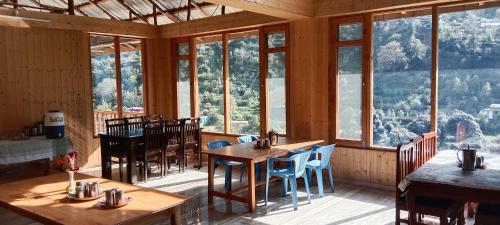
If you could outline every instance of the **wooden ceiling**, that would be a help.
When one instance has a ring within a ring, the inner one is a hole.
[[[160,25],[219,15],[241,11],[235,8],[229,7],[200,0],[3,0],[0,4],[1,7],[23,9],[33,11],[39,11],[55,13],[117,20],[128,21],[156,25]]]

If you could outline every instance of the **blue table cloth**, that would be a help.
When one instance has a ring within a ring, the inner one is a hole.
[[[59,139],[48,139],[44,136],[40,136],[36,137],[32,137],[27,140],[16,141],[10,140],[0,140],[0,164],[6,164],[19,163],[42,159],[47,158],[51,159],[60,155],[64,155],[72,151],[73,147],[71,141],[66,137]]]

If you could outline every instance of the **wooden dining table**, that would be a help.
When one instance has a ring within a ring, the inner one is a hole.
[[[123,190],[126,196],[132,197],[128,204],[119,208],[103,208],[97,205],[99,199],[88,201],[77,201],[68,199],[65,190],[68,185],[68,173],[57,173],[51,175],[34,178],[0,185],[0,206],[44,224],[55,225],[69,225],[92,224],[100,225],[123,224],[149,224],[152,222],[164,220],[170,220],[172,224],[181,224],[181,205],[187,201],[190,197],[177,194],[164,192],[100,178],[77,173],[75,175],[75,180],[88,182],[95,181],[100,182],[101,189],[119,188]]]
[[[255,169],[255,163],[266,161],[268,157],[282,157],[287,155],[289,151],[301,149],[322,143],[325,141],[321,140],[295,139],[283,137],[279,137],[278,144],[268,149],[254,149],[255,142],[233,145],[217,149],[205,150],[201,153],[208,155],[208,202],[213,203],[214,196],[231,200],[242,202],[248,204],[249,212],[254,212],[256,209],[256,199],[255,195],[256,191],[256,187],[265,184],[265,180],[256,184]],[[220,160],[240,161],[248,166],[248,184],[242,188],[233,190],[229,192],[222,192],[214,190],[214,160]],[[242,197],[242,196],[236,194],[246,189],[247,195]]]
[[[137,183],[136,161],[137,151],[139,144],[144,142],[144,137],[142,128],[122,133],[103,133],[99,134],[101,146],[106,146],[103,142],[106,138],[110,138],[117,142],[121,143],[121,145],[126,146],[125,154],[127,159],[126,162],[126,167],[127,175],[126,177],[127,183],[133,184]],[[111,179],[112,175],[112,170],[111,155],[105,151],[101,147],[101,167],[102,177],[107,179]]]
[[[490,153],[477,153],[485,157],[486,169],[477,169],[474,171],[465,171],[458,167],[457,160],[456,151],[441,151],[421,167],[410,174],[397,185],[400,190],[408,190],[407,198],[410,217],[410,224],[417,224],[417,219],[415,211],[415,198],[419,196],[438,197],[457,201],[458,202],[474,202],[500,204],[500,154]]]

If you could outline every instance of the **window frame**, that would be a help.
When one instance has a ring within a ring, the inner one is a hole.
[[[121,59],[120,38],[125,38],[136,39],[141,42],[141,61],[142,83],[143,90],[142,94],[143,102],[143,113],[146,114],[148,113],[148,100],[147,95],[148,91],[147,78],[147,56],[146,43],[144,38],[133,37],[129,36],[117,35],[112,35],[96,33],[87,33],[87,38],[89,45],[88,49],[89,57],[90,77],[91,75],[90,84],[90,89],[93,93],[93,84],[92,61],[92,45],[91,40],[92,36],[112,37],[114,41],[113,46],[115,50],[114,52],[115,56],[115,77],[117,88],[117,113],[119,117],[123,117],[123,107],[122,109],[123,101],[122,90],[121,63]],[[98,139],[97,127],[95,121],[94,106],[92,106],[93,132],[93,137]]]
[[[432,18],[431,71],[431,93],[430,132],[437,132],[438,105],[439,41],[439,17],[442,13],[457,12],[477,9],[481,9],[500,6],[500,2],[489,2],[473,1],[468,2],[432,4],[414,7],[410,7],[394,10],[385,10],[348,16],[332,17],[329,22],[329,26],[330,30],[329,35],[330,48],[329,57],[329,86],[333,87],[334,91],[329,91],[329,110],[331,114],[329,121],[329,137],[331,143],[335,143],[339,146],[373,150],[390,151],[396,150],[396,147],[385,147],[373,145],[373,81],[373,24],[376,17],[387,19],[414,17],[430,10]],[[361,22],[363,25],[363,36],[360,44],[363,48],[363,60],[362,65],[363,71],[362,102],[362,128],[362,141],[357,141],[347,140],[338,138],[338,87],[337,48],[344,45],[355,44],[355,41],[338,41],[338,25],[352,23]]]
[[[200,114],[198,95],[198,75],[196,69],[197,65],[196,42],[196,38],[217,35],[221,35],[223,48],[222,54],[223,66],[222,70],[223,74],[224,104],[224,132],[206,131],[202,133],[211,134],[233,136],[245,135],[230,132],[231,112],[230,100],[231,96],[230,91],[228,45],[228,35],[249,32],[259,32],[259,73],[260,87],[259,91],[260,99],[260,135],[266,135],[268,130],[268,109],[267,86],[267,54],[275,52],[285,52],[285,70],[286,120],[286,134],[280,134],[282,137],[289,133],[289,82],[290,51],[289,24],[282,24],[278,25],[268,26],[262,27],[231,30],[220,32],[216,32],[173,39],[171,43],[173,67],[172,74],[173,84],[172,86],[174,94],[173,99],[175,110],[174,116],[179,119],[178,86],[177,62],[181,59],[185,59],[185,56],[178,56],[177,49],[179,44],[189,42],[189,52],[188,56],[190,68],[191,112],[191,117],[196,117]],[[267,33],[285,32],[285,47],[271,48],[267,48]]]

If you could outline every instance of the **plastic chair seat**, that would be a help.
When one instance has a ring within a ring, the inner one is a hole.
[[[272,176],[284,177],[288,177],[295,176],[295,171],[293,169],[289,168],[283,168],[281,169],[274,169],[269,171],[269,175]]]
[[[236,167],[241,166],[245,166],[247,165],[241,162],[231,161],[223,161],[223,163],[224,165]]]
[[[320,166],[321,162],[320,160],[312,160],[308,162],[307,161],[306,168],[315,169],[315,168]]]

